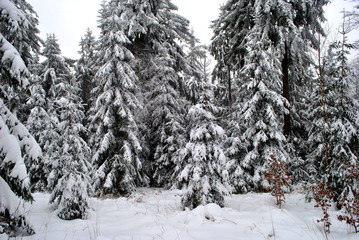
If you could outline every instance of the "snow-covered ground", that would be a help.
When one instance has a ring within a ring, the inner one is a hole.
[[[241,195],[233,195],[226,198],[226,207],[222,208],[214,204],[198,207],[191,211],[182,211],[180,201],[180,191],[170,191],[159,189],[152,189],[142,188],[128,198],[106,199],[91,199],[94,210],[88,220],[80,220],[66,221],[60,220],[48,204],[49,194],[34,194],[35,202],[28,211],[28,218],[35,228],[36,235],[16,239],[63,240],[106,240],[110,239],[125,240],[163,239],[168,240],[228,240],[237,239],[241,240],[276,239],[290,240],[325,239],[322,229],[322,224],[315,221],[321,217],[321,210],[313,207],[314,203],[306,203],[303,193],[297,192],[286,195],[286,202],[281,210],[276,207],[274,198],[269,193],[252,193]],[[332,209],[330,212],[332,224],[331,231],[327,238],[338,240],[359,239],[359,234],[355,234],[353,230],[344,223],[338,221],[336,217],[339,213]],[[0,239],[7,239],[6,235],[0,235]]]

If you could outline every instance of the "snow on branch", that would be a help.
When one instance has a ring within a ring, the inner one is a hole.
[[[9,24],[11,24],[13,30],[15,30],[15,31],[20,28],[20,25],[27,28],[29,26],[29,22],[24,12],[16,7],[11,1],[7,0],[0,0],[0,17],[4,17],[8,19],[9,20]]]
[[[11,134],[9,129],[6,124],[2,116],[0,116],[0,152],[3,157],[0,163],[0,167],[3,168],[6,164],[10,163],[15,165],[10,172],[10,176],[13,178],[18,178],[24,181],[23,184],[28,185],[29,183],[27,177],[27,171],[23,159],[21,155],[21,150],[17,140],[15,136]]]
[[[0,33],[0,50],[1,62],[4,67],[9,71],[10,75],[18,81],[22,87],[26,87],[29,83],[27,77],[31,75],[30,74],[24,62],[19,53],[13,45],[6,40],[4,36]]]
[[[21,207],[21,201],[13,192],[10,188],[9,186],[4,179],[0,176],[0,193],[1,191],[0,198],[0,212],[4,212],[7,210],[12,214],[17,212],[19,207]]]
[[[40,155],[41,157],[42,152],[40,147],[34,138],[29,132],[26,128],[11,112],[5,105],[1,99],[0,100],[0,116],[4,121],[7,126],[8,127],[11,134],[17,137],[18,140],[21,148],[25,149],[25,153],[32,159],[37,159]]]

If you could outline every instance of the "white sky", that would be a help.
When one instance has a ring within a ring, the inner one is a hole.
[[[41,32],[40,35],[43,39],[46,39],[46,34],[53,33],[57,36],[63,55],[67,57],[78,58],[79,43],[81,38],[85,33],[87,28],[91,29],[96,36],[99,32],[97,25],[99,5],[103,0],[26,0],[33,6],[39,17],[40,24],[39,28]],[[179,14],[190,20],[191,26],[194,30],[196,37],[200,39],[202,43],[209,44],[212,36],[212,32],[209,28],[211,21],[215,20],[219,14],[219,6],[227,0],[173,0],[171,1],[179,7]],[[343,8],[350,11],[354,5],[351,1],[335,0],[326,8],[329,25],[334,31],[340,25],[342,13]],[[350,39],[355,40],[359,39],[358,31],[351,34]]]

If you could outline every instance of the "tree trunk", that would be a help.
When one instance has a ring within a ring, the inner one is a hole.
[[[286,98],[289,103],[290,103],[290,98],[289,79],[289,59],[288,54],[289,56],[289,50],[287,44],[285,44],[285,50],[284,57],[282,61],[282,71],[283,77],[282,75],[283,91],[283,97]],[[290,113],[284,115],[284,134],[285,136],[289,136],[291,132],[291,124]]]

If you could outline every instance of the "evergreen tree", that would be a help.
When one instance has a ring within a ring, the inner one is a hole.
[[[243,67],[243,57],[248,51],[245,45],[245,37],[246,35],[254,25],[253,17],[254,5],[254,1],[249,0],[247,1],[232,0],[221,6],[219,18],[214,21],[213,22],[212,26],[214,34],[210,48],[212,54],[217,62],[213,72],[214,77],[223,88],[224,90],[221,97],[222,102],[227,106],[231,105],[235,100],[235,93],[237,84],[234,81],[233,74]]]
[[[48,132],[48,125],[50,121],[50,117],[45,109],[46,105],[45,92],[42,86],[42,82],[40,77],[35,72],[30,79],[30,84],[29,89],[31,96],[27,102],[30,109],[30,113],[26,122],[26,126],[34,137],[42,149],[45,146]],[[45,191],[47,187],[47,177],[50,169],[46,168],[47,164],[45,158],[42,156],[37,159],[26,165],[29,166],[29,174],[31,185],[32,191]]]
[[[43,79],[43,87],[46,93],[46,97],[48,101],[48,111],[51,107],[51,100],[55,98],[56,94],[55,89],[51,87],[65,80],[63,79],[68,79],[71,74],[71,69],[69,68],[73,66],[74,60],[65,57],[61,55],[61,50],[56,37],[55,34],[48,34],[47,38],[44,44],[44,48],[42,54],[46,59],[40,64],[42,65],[41,76]]]
[[[240,142],[245,145],[245,151],[239,153],[241,160],[237,167],[234,163],[235,169],[234,173],[240,175],[234,177],[240,179],[239,183],[236,187],[238,191],[259,190],[267,185],[264,175],[268,167],[268,163],[266,160],[270,154],[275,155],[278,160],[285,163],[289,161],[289,157],[285,147],[286,139],[282,132],[281,123],[279,117],[287,111],[288,102],[277,92],[277,87],[280,83],[279,61],[275,61],[275,53],[272,52],[270,42],[267,34],[260,34],[261,25],[258,30],[253,29],[253,32],[248,36],[250,40],[247,44],[251,51],[244,59],[245,62],[240,75],[243,84],[240,92],[244,100],[239,117],[242,121],[240,130],[241,132]],[[260,15],[255,16],[260,17]]]
[[[176,152],[184,143],[185,123],[184,115],[185,111],[185,102],[183,98],[179,93],[178,74],[171,66],[172,57],[169,56],[167,50],[163,49],[165,55],[159,55],[153,58],[154,65],[150,67],[150,71],[154,70],[151,75],[150,81],[147,87],[154,90],[146,94],[147,103],[145,106],[148,130],[147,133],[148,140],[150,144],[149,148],[151,153],[150,158],[153,162],[154,172],[153,176],[154,180],[152,184],[156,186],[168,186],[170,177],[173,173],[175,166],[173,158]]]
[[[35,61],[33,55],[39,53],[40,49],[40,43],[41,41],[38,35],[39,31],[37,27],[38,23],[37,16],[31,5],[24,0],[3,0],[1,8],[2,10],[0,18],[0,31],[8,42],[18,51],[19,55],[27,67]],[[12,76],[8,75],[6,69],[4,72],[4,66],[0,66],[0,71],[2,75],[0,94],[4,100],[4,102],[13,113],[16,114],[20,121],[25,122],[28,112],[26,111],[24,103],[29,96],[29,93],[18,88],[13,88],[13,81]]]
[[[191,33],[192,37],[191,36],[190,41],[188,47],[187,60],[189,64],[189,66],[194,70],[191,72],[191,76],[193,76],[198,79],[203,79],[207,81],[206,77],[208,77],[208,76],[204,70],[203,72],[203,66],[201,60],[202,59],[206,57],[207,50],[205,45],[198,45],[199,41],[199,40],[194,37],[194,32],[192,29]]]
[[[211,66],[212,62],[209,54],[209,48],[208,46],[204,46],[204,54],[200,59],[200,69],[203,76],[203,80],[208,83],[213,83],[211,75]]]
[[[22,200],[29,202],[33,200],[30,191],[29,180],[24,159],[35,160],[41,155],[41,149],[26,128],[9,108],[13,108],[12,101],[20,99],[19,90],[24,90],[28,85],[29,72],[26,66],[31,60],[28,54],[30,50],[26,49],[25,45],[22,41],[22,36],[35,37],[27,40],[32,41],[38,45],[36,33],[36,21],[33,21],[34,12],[29,10],[31,6],[22,1],[15,1],[3,0],[0,4],[0,81],[0,165],[0,218],[9,226],[5,228],[5,232],[11,236],[34,234],[33,230],[25,218]],[[31,50],[36,50],[36,45],[29,45]]]
[[[59,115],[59,129],[60,137],[58,141],[60,146],[58,159],[52,159],[57,164],[52,164],[52,170],[49,175],[59,175],[57,182],[54,183],[54,188],[51,194],[50,203],[54,203],[58,210],[58,216],[62,219],[69,220],[79,218],[83,219],[87,217],[89,205],[90,182],[90,175],[91,169],[89,161],[90,157],[90,150],[87,144],[81,137],[85,129],[82,123],[84,114],[79,95],[80,90],[77,86],[75,79],[71,79],[70,82],[65,81],[61,84],[63,89],[63,94],[56,99],[55,103],[57,107]]]
[[[227,159],[221,146],[224,136],[224,130],[216,123],[216,119],[214,115],[218,110],[210,101],[210,94],[204,92],[202,86],[199,90],[199,96],[198,103],[190,108],[188,114],[188,143],[177,152],[176,163],[176,168],[173,177],[177,178],[174,182],[176,187],[185,189],[182,199],[182,207],[193,209],[200,205],[204,205],[210,203],[216,203],[223,207],[224,201],[224,195],[231,193],[231,188],[228,182],[228,173],[226,169]],[[201,85],[208,90],[208,84]]]
[[[259,190],[264,188],[267,184],[264,175],[268,167],[266,160],[270,154],[275,155],[280,161],[287,162],[289,159],[288,153],[284,147],[287,142],[282,132],[280,116],[287,112],[288,102],[280,94],[281,79],[279,51],[275,49],[274,43],[272,40],[272,22],[266,20],[266,12],[273,7],[269,2],[263,3],[262,7],[254,7],[261,5],[262,1],[257,1],[246,4],[237,2],[237,5],[231,6],[239,14],[238,21],[246,24],[247,28],[243,28],[243,31],[236,33],[236,38],[241,37],[238,43],[243,44],[234,48],[243,50],[241,61],[233,60],[233,67],[237,72],[238,79],[236,84],[238,89],[237,94],[238,97],[232,107],[233,111],[229,125],[229,130],[232,134],[230,144],[227,149],[228,155],[231,159],[229,164],[231,173],[232,182],[236,190],[240,192],[251,190]],[[238,4],[242,4],[243,9],[236,9]]]
[[[88,29],[85,35],[82,39],[81,37],[80,46],[81,50],[78,52],[81,54],[80,58],[77,62],[76,69],[76,77],[78,82],[81,82],[81,90],[82,102],[85,108],[85,114],[89,109],[90,105],[91,91],[93,88],[93,80],[95,72],[94,65],[94,60],[96,44],[95,38],[92,34],[92,30]]]
[[[17,50],[24,62],[27,66],[34,62],[33,54],[39,53],[41,40],[39,36],[38,23],[38,18],[36,13],[31,5],[24,0],[2,0],[2,13],[1,20],[3,24],[0,25],[0,30],[6,38]]]
[[[127,19],[125,26],[125,33],[131,42],[130,49],[134,55],[136,61],[132,64],[140,81],[140,86],[142,91],[144,106],[142,113],[143,117],[140,118],[144,152],[146,169],[150,169],[147,173],[153,181],[151,185],[158,186],[169,186],[169,180],[175,166],[173,157],[176,152],[184,142],[184,119],[186,102],[184,98],[185,89],[183,80],[180,73],[189,73],[193,70],[189,65],[184,53],[178,42],[188,42],[192,37],[188,29],[188,21],[174,12],[178,8],[169,0],[149,1],[151,0],[127,2],[122,0],[118,2],[122,6],[121,18]]]
[[[199,95],[199,87],[205,83],[209,83],[209,70],[208,70],[210,62],[207,55],[208,53],[207,47],[204,45],[198,45],[198,40],[193,36],[190,41],[188,48],[187,58],[189,66],[191,67],[191,71],[185,75],[186,95],[194,106],[199,98],[198,93]],[[193,30],[192,33],[193,35]]]
[[[59,107],[57,101],[65,95],[67,91],[66,86],[72,78],[71,67],[73,60],[67,58],[61,55],[61,49],[57,42],[56,36],[53,34],[49,34],[44,44],[43,54],[46,58],[41,64],[41,75],[46,101],[45,109],[48,114],[48,118],[43,120],[46,121],[45,128],[42,133],[45,137],[40,140],[44,153],[44,157],[45,161],[43,166],[49,174],[47,179],[48,183],[48,190],[53,190],[59,180],[62,176],[61,167],[59,164],[59,160],[61,155],[61,141],[60,122],[59,115],[60,117]]]
[[[345,24],[346,18],[344,17],[341,32],[342,39],[330,45],[327,55],[322,60],[319,56],[319,82],[314,93],[320,92],[317,96],[313,96],[313,105],[312,107],[315,111],[310,115],[310,119],[313,123],[310,133],[309,142],[311,147],[309,155],[316,174],[314,178],[325,184],[327,188],[331,189],[334,199],[337,203],[345,197],[349,195],[355,195],[356,191],[353,180],[347,177],[349,168],[358,166],[358,123],[356,99],[352,97],[351,77],[352,78],[351,70],[348,63],[347,56],[353,45],[349,44],[347,38],[347,34],[352,28]]]
[[[125,35],[125,31],[124,27],[128,25],[127,19],[119,17],[123,10],[123,6],[120,1],[113,0],[107,4],[103,3],[102,6],[100,20],[101,35],[100,37],[96,63],[99,67],[94,80],[96,86],[93,92],[96,97],[91,110],[92,114],[91,118],[90,129],[93,133],[91,139],[93,146],[94,152],[92,160],[95,168],[94,183],[95,190],[97,194],[128,194],[137,186],[143,183],[141,159],[140,158],[142,149],[138,139],[138,128],[133,115],[134,110],[140,108],[141,106],[136,96],[137,83],[138,79],[130,64],[134,57],[127,47],[130,43],[129,38]]]
[[[242,1],[233,0],[227,2],[222,8],[220,16],[213,24],[215,34],[211,48],[218,63],[215,69],[217,74],[224,72],[224,79],[227,83],[229,102],[233,103],[229,109],[230,115],[228,128],[231,133],[228,149],[229,155],[238,161],[242,161],[241,157],[245,152],[253,150],[241,139],[243,132],[248,130],[246,124],[237,123],[239,117],[247,117],[252,115],[242,116],[246,109],[255,107],[250,105],[259,101],[249,102],[249,94],[245,94],[253,85],[246,89],[248,76],[264,74],[259,78],[265,79],[265,85],[275,95],[281,94],[285,99],[271,101],[271,105],[280,107],[274,110],[276,114],[277,130],[286,136],[286,140],[280,140],[284,147],[281,151],[285,151],[287,156],[291,155],[291,162],[289,162],[290,172],[297,176],[292,179],[297,182],[304,174],[301,168],[305,164],[302,158],[304,146],[296,147],[303,142],[306,136],[302,115],[302,106],[301,101],[305,98],[304,87],[312,77],[310,69],[312,65],[311,49],[316,47],[318,43],[315,33],[324,34],[319,22],[323,20],[323,7],[328,1],[273,1],[251,0]],[[236,167],[232,170],[241,176],[243,170]],[[252,47],[253,37],[262,43]],[[254,56],[253,52],[259,52],[264,50],[262,56]],[[257,113],[258,120],[264,120],[265,114],[260,117]],[[246,139],[255,144],[255,139]],[[236,100],[232,96],[234,91],[236,95]],[[245,185],[242,178],[240,183]],[[259,82],[254,82],[255,87]],[[265,107],[260,103],[260,107]],[[245,71],[248,75],[244,75]]]

